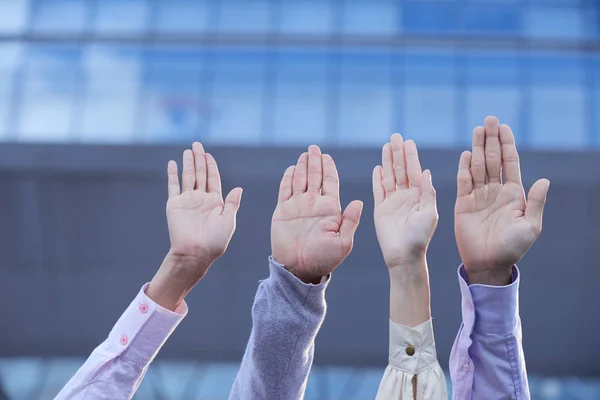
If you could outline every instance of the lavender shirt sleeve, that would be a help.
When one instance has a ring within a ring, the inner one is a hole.
[[[482,399],[490,400],[501,399],[530,399],[524,355],[522,345],[521,324],[519,316],[518,291],[520,276],[518,267],[513,265],[512,276],[512,283],[506,286],[491,286],[478,284],[468,285],[466,272],[464,266],[460,266],[458,272],[462,298],[462,311],[463,321],[453,347],[450,358],[450,372],[453,385],[453,400]]]
[[[267,399],[272,400],[291,400],[303,398],[308,376],[312,365],[314,354],[314,341],[324,319],[326,311],[325,290],[329,280],[316,285],[303,283],[270,257],[269,262],[270,276],[259,285],[252,309],[252,329],[249,341],[229,398],[231,400]]]

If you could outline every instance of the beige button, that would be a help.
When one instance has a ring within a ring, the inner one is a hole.
[[[408,356],[413,356],[415,352],[415,350],[414,346],[410,345],[408,346],[407,346],[405,351]]]

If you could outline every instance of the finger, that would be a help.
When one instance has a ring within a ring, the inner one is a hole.
[[[472,155],[470,151],[464,151],[461,155],[459,163],[457,178],[457,197],[465,196],[471,194],[473,190],[473,180],[470,168]]]
[[[321,156],[321,152],[319,147],[315,145],[311,145],[308,150],[308,176],[307,183],[308,190],[315,192],[320,192],[322,184],[323,176],[322,160]]]
[[[541,179],[536,181],[529,191],[527,201],[525,212],[525,217],[536,229],[538,233],[541,232],[542,224],[543,211],[550,184],[549,180],[545,179]]]
[[[206,168],[207,192],[215,192],[221,195],[222,191],[220,174],[218,168],[216,161],[211,154],[205,153],[206,164]]]
[[[508,125],[504,124],[500,126],[500,135],[499,133],[501,147],[502,161],[502,168],[505,182],[510,182],[522,185],[519,158],[515,143],[514,135],[511,129]]]
[[[292,184],[294,173],[296,166],[289,166],[286,170],[282,179],[280,183],[280,187],[279,191],[278,202],[283,202],[289,199],[292,195]]]
[[[232,216],[235,218],[240,205],[241,204],[242,188],[236,187],[229,192],[224,202],[223,215]]]
[[[396,189],[396,185],[393,167],[393,158],[392,149],[390,143],[386,143],[382,149],[382,158],[383,180],[384,188],[387,193],[394,192]],[[404,162],[403,160],[400,162]]]
[[[183,160],[182,183],[182,192],[193,190],[195,185],[195,173],[194,160],[192,150],[186,149],[183,154]]]
[[[474,129],[472,141],[471,172],[474,188],[476,189],[484,186],[486,182],[486,175],[485,152],[484,148],[485,144],[485,130],[483,126],[479,126]]]
[[[307,174],[308,154],[309,153],[305,152],[300,155],[294,172],[293,181],[293,194],[302,194],[306,192],[307,188]]]
[[[396,183],[396,187],[400,189],[408,188],[408,181],[406,169],[405,154],[405,143],[401,135],[396,133],[391,136],[391,143],[393,159],[394,174]]]
[[[501,152],[499,136],[499,122],[497,117],[493,116],[489,116],[484,119],[485,139],[485,157],[486,163],[487,183],[501,183],[501,169],[502,165],[501,160]]]
[[[197,190],[206,191],[207,179],[207,168],[204,147],[198,142],[194,142],[192,145],[192,150],[194,154],[195,174],[196,183],[195,184],[195,189]]]
[[[378,165],[374,168],[372,178],[372,183],[373,191],[375,206],[376,206],[385,200],[385,192],[383,184],[383,174],[382,167]]]
[[[180,194],[180,188],[179,181],[177,163],[172,160],[168,162],[167,175],[168,173],[168,197],[170,198]]]
[[[432,182],[432,178],[430,170],[426,169],[428,170],[423,171],[421,180],[420,184],[421,190],[420,202],[420,206],[427,207],[436,206],[436,192]]]
[[[362,213],[363,205],[362,201],[356,200],[350,203],[343,212],[341,225],[340,226],[339,233],[343,243],[351,249],[352,247],[354,234],[359,224],[361,213]]]
[[[339,200],[339,178],[337,169],[334,161],[332,157],[328,154],[323,154],[321,158],[322,158],[323,170],[323,174],[322,195],[334,197]]]
[[[422,171],[418,155],[416,144],[411,140],[405,141],[405,145],[406,171],[410,187],[416,187],[420,186],[422,174]]]

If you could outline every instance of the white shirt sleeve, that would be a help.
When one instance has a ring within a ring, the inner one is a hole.
[[[390,333],[389,364],[386,369],[378,390],[376,400],[444,400],[448,399],[445,376],[437,360],[432,321],[431,319],[416,327],[412,328],[398,324],[390,320]]]

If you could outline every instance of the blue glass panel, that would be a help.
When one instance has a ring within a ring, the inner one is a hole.
[[[214,20],[213,16],[216,3],[206,0],[156,0],[156,14],[157,24],[156,29],[160,31],[183,33],[193,33],[204,32],[211,28],[211,21]]]
[[[424,48],[424,49],[409,47],[406,51],[405,63],[406,79],[406,84],[432,85],[445,84],[453,84],[456,77],[456,70],[455,65],[456,63],[455,54],[452,50],[436,49],[432,50]]]
[[[576,39],[581,37],[584,29],[584,21],[581,10],[577,8],[564,8],[541,6],[532,6],[526,13],[524,20],[524,30],[527,35],[537,38],[559,38]]]
[[[584,60],[580,55],[574,54],[548,53],[546,52],[536,52],[531,54],[529,60],[530,78],[533,82],[543,84],[560,84],[567,85],[580,84],[584,78]]]
[[[27,56],[18,126],[19,140],[50,141],[60,141],[70,139],[75,116],[77,111],[76,104],[81,87],[81,73],[80,68],[81,52],[80,48],[74,46],[36,45],[28,49]]]
[[[597,56],[590,60],[588,66],[591,70],[590,73],[591,73],[593,85],[589,90],[591,90],[591,106],[589,112],[592,114],[588,115],[591,122],[592,135],[594,138],[593,142],[595,143],[597,147],[600,147],[600,56]]]
[[[149,70],[144,83],[144,93],[142,117],[142,123],[145,139],[152,141],[185,141],[198,140],[206,135],[206,127],[210,118],[215,112],[214,108],[210,102],[210,94],[205,80],[205,61],[206,57],[202,49],[194,48],[178,48],[171,46],[167,48],[156,48],[149,52],[147,59]]]
[[[91,3],[85,0],[47,0],[36,2],[34,7],[32,7],[33,16],[32,23],[32,29],[37,32],[60,32],[79,33],[85,30],[88,14],[88,8]]]
[[[114,32],[130,32],[139,33],[146,29],[149,12],[149,7],[148,0],[102,0],[96,2],[95,21],[94,25],[96,31],[113,33]]]
[[[387,140],[393,129],[393,88],[391,80],[391,62],[390,51],[374,52],[365,51],[360,53],[344,53],[341,58],[341,67],[338,124],[340,145],[373,145],[378,146]]]
[[[325,50],[317,52],[313,49],[297,49],[279,53],[278,61],[278,73],[276,79],[276,91],[273,105],[275,110],[273,142],[277,143],[307,145],[311,143],[323,143],[326,137],[326,133],[328,113],[328,54]]]
[[[0,44],[0,139],[4,139],[9,134],[10,124],[12,121],[11,117],[13,112],[12,106],[14,105],[13,94],[14,86],[18,77],[21,76],[17,73],[21,68],[21,64],[23,61],[24,48],[22,44],[10,43]]]
[[[287,0],[282,3],[280,26],[280,32],[298,34],[323,34],[331,32],[333,28],[333,16],[334,10],[332,0]]]
[[[376,0],[367,2],[360,0],[349,0],[344,3],[343,12],[343,32],[347,34],[363,34],[392,35],[398,32],[400,26],[399,15],[399,3],[391,0]]]
[[[449,1],[425,1],[407,0],[402,3],[402,28],[404,32],[414,34],[437,34],[456,33],[462,30],[463,23],[461,11],[457,3]]]
[[[28,0],[2,0],[0,3],[0,33],[22,33],[27,27],[28,18],[30,6]]]
[[[141,56],[139,50],[135,48],[97,45],[86,49],[83,60],[86,79],[85,86],[85,105],[80,128],[82,140],[96,142],[100,141],[123,142],[131,141],[137,131],[138,104],[141,96],[141,81],[142,73]]]
[[[531,114],[529,138],[529,143],[539,148],[556,148],[566,150],[586,147],[587,138],[585,113],[586,109],[586,97],[583,84],[570,86],[562,85],[534,84],[532,88],[531,103]]]
[[[466,99],[466,128],[465,132],[460,132],[460,142],[466,144],[470,143],[472,138],[472,129],[479,125],[483,125],[484,118],[489,115],[494,115],[498,117],[501,123],[511,125],[516,134],[519,126],[521,106],[522,87],[515,82],[513,84],[500,86],[470,84],[467,88]]]
[[[276,7],[267,0],[255,0],[251,1],[243,0],[220,1],[220,8],[218,28],[220,32],[243,32],[262,33],[268,31],[270,27],[270,20],[271,8]]]
[[[261,137],[264,99],[265,63],[265,53],[259,49],[251,50],[245,49],[226,51],[215,55],[214,78],[212,90],[211,103],[216,111],[211,121],[209,138],[214,143],[239,144],[259,144]]]
[[[517,3],[489,3],[477,2],[475,3],[467,2],[465,10],[465,23],[467,31],[472,33],[493,35],[512,36],[516,36],[521,33],[522,5]]]
[[[477,50],[473,50],[464,53],[467,78],[469,84],[502,86],[508,84],[515,84],[521,75],[521,65],[523,65],[522,59],[523,55],[514,51],[493,51],[485,52]]]

